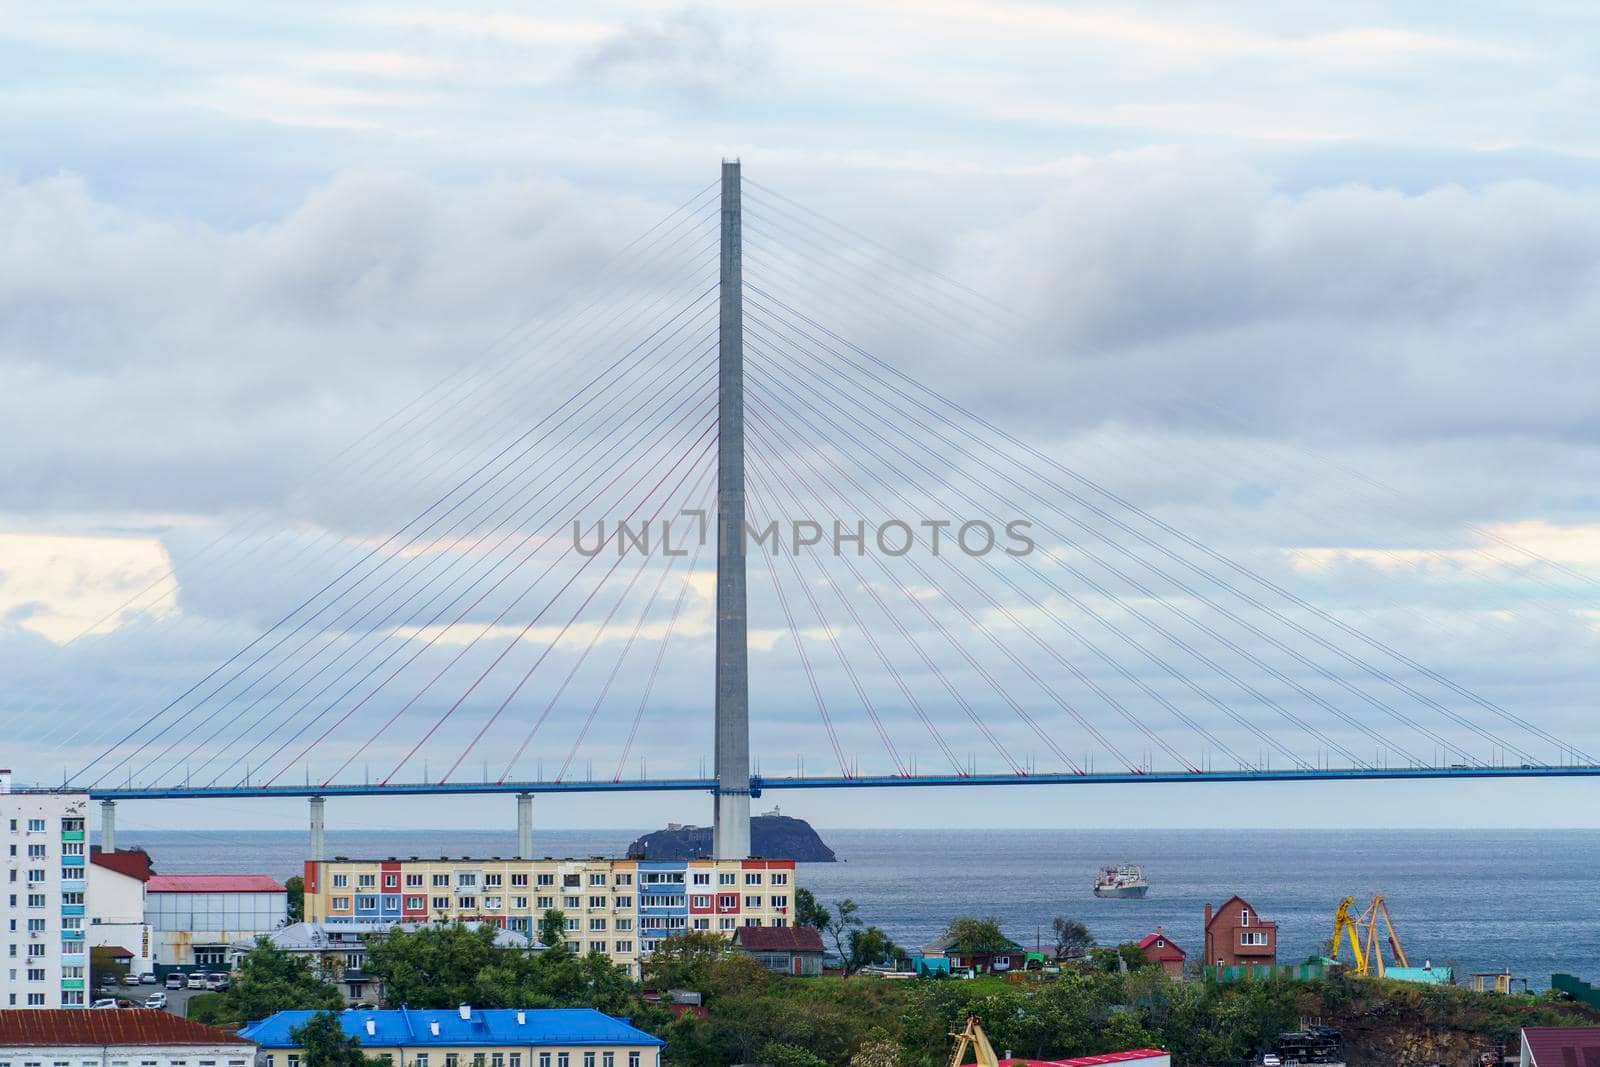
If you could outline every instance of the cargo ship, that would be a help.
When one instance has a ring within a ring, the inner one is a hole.
[[[1094,895],[1098,897],[1115,898],[1143,898],[1148,893],[1149,884],[1145,877],[1141,866],[1133,864],[1121,864],[1114,867],[1104,868],[1096,878],[1093,887]]]

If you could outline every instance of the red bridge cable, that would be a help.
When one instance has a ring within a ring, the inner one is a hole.
[[[268,780],[268,785],[290,767],[299,762],[334,730],[370,700],[401,672],[436,643],[441,635],[458,624],[525,563],[533,560],[554,535],[550,534],[537,546],[524,556],[523,560],[483,591],[478,598],[461,611],[452,622],[432,636],[405,661],[356,704],[351,707],[329,728]],[[621,469],[597,491],[583,507],[589,506],[633,468],[626,466]],[[360,749],[336,771],[335,775],[341,771],[360,754]],[[680,425],[690,417],[686,415],[678,424]]]
[[[567,399],[482,464],[465,478],[459,481],[403,526],[361,556],[331,580],[275,622],[267,629],[191,686],[78,772],[80,776],[136,735],[138,731],[151,724],[257,645],[368,561],[381,553],[415,524],[439,507],[538,429],[547,420],[553,417],[584,393],[590,386],[586,387]],[[192,713],[192,708],[107,769],[94,784],[98,785],[108,775],[125,765],[164,733]],[[314,615],[299,624],[295,629],[269,647],[234,674],[236,678],[289,638],[308,622]],[[613,369],[625,362],[631,354],[630,349],[591,380],[591,385],[600,380]],[[674,321],[711,293],[709,289],[674,316]],[[407,542],[407,547],[440,520],[440,516]],[[464,496],[443,513],[447,515],[463,502]],[[226,682],[203,698],[202,702],[225,686]]]
[[[592,704],[554,780],[562,781],[586,739],[624,663],[632,649],[668,577],[680,558],[674,554],[660,570],[660,574],[620,653],[616,658],[600,690]],[[647,567],[642,565],[622,597],[618,599],[601,628],[596,630],[584,652],[586,658],[638,579]],[[503,783],[511,768],[527,747],[539,727],[545,720],[554,704],[553,698],[522,742],[500,779]],[[713,470],[708,468],[705,488],[700,494],[699,511],[706,512],[709,507],[714,485]],[[576,666],[561,684],[563,690],[576,672]],[[694,558],[698,558],[699,548],[698,544]]]
[[[623,562],[620,553],[618,558],[582,600],[578,608],[562,627],[555,639],[548,644],[436,784],[445,784],[534,674],[578,617]],[[439,719],[380,784],[386,785],[411,757],[451,716],[513,648],[518,644],[584,571],[598,558],[597,554],[586,557],[574,573],[523,628],[512,642],[496,656],[449,709]],[[654,522],[694,471],[692,462],[667,495],[663,497],[646,522]],[[645,496],[646,501],[657,492],[684,459],[680,459]],[[714,436],[696,457],[703,460],[715,446]],[[630,522],[642,507],[642,503],[635,506],[621,522]],[[708,426],[696,443],[713,434],[714,426]],[[570,546],[561,553],[563,557],[572,550]]]
[[[521,523],[534,522],[546,505],[542,495],[559,481],[559,477],[541,487],[513,495],[508,502],[516,506],[525,496],[533,501],[520,517],[515,507],[497,527],[487,531],[461,550],[448,555],[441,554],[435,559],[449,561],[445,568],[375,623],[365,617],[358,622],[364,636],[353,644],[346,645],[326,664],[240,732],[239,737],[255,737],[254,743],[219,772],[211,781],[213,785],[253,753],[318,698],[360,666],[385,641],[385,629],[393,618],[436,582],[470,560],[477,566],[479,551],[486,539],[497,532],[498,538],[481,553],[487,555],[497,551],[515,535]],[[367,637],[375,638],[372,646],[280,722],[263,732],[259,727],[324,671],[346,657]],[[654,396],[654,384],[681,376],[679,372],[707,353],[690,351],[685,360],[672,364],[652,377],[644,377],[634,392]],[[686,379],[675,393],[661,394],[662,401],[639,419],[641,423],[653,418],[675,398],[687,398],[691,383]],[[410,626],[451,589],[445,585],[398,625],[402,628]],[[469,583],[466,590],[457,594],[458,600],[514,555],[518,545],[514,546]],[[597,435],[603,438],[620,424],[625,425],[636,412],[618,405],[621,414],[597,428]],[[397,654],[405,643],[399,640],[380,664]],[[227,752],[226,746],[221,752],[208,758],[203,767]],[[552,452],[551,467],[560,460]],[[573,474],[570,468],[562,468],[562,475]],[[619,442],[610,447],[613,452],[623,445]],[[525,543],[533,534],[528,534],[521,543]],[[276,752],[266,758],[269,763]]]

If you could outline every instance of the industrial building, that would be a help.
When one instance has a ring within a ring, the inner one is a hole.
[[[287,888],[266,875],[185,874],[152,876],[146,884],[146,917],[155,937],[155,962],[159,967],[222,968],[230,965],[236,943],[249,942],[286,924],[288,911]]]
[[[603,953],[638,977],[641,962],[662,938],[690,930],[717,931],[728,935],[745,926],[780,927],[792,924],[795,865],[792,860],[470,859],[355,860],[339,858],[305,863],[305,920],[331,927],[347,922],[384,923],[444,921],[488,922],[535,940],[545,911],[562,911],[567,926],[566,943],[573,951]]]
[[[93,1011],[46,1010],[42,1011],[0,1010],[0,1067],[35,1067],[47,1062],[56,1067],[181,1067],[196,1063],[216,1067],[253,1067],[256,1048],[250,1040],[164,1011],[147,1009]]]
[[[457,1010],[348,1010],[335,1015],[345,1034],[358,1040],[367,1056],[387,1057],[398,1067],[459,1067],[464,1064],[486,1067],[659,1067],[662,1040],[594,1009],[478,1009],[464,1004]],[[316,1014],[310,1011],[284,1011],[243,1027],[238,1035],[259,1045],[264,1067],[300,1067],[304,1053],[290,1034]]]
[[[86,793],[49,790],[12,791],[11,770],[0,768],[0,832],[5,840],[8,884],[0,903],[0,950],[0,1007],[45,1009],[82,1008],[86,1003],[89,966],[84,929],[88,891],[86,868],[87,851],[85,822],[88,800]]]

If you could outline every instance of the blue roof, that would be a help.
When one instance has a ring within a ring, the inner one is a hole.
[[[425,1046],[643,1045],[662,1046],[665,1042],[621,1020],[589,1008],[523,1010],[525,1022],[518,1024],[516,1009],[472,1009],[470,1018],[463,1020],[457,1010],[414,1010],[404,1008],[381,1010],[347,1010],[334,1013],[345,1033],[369,1047]],[[241,1028],[240,1035],[266,1048],[298,1048],[289,1033],[306,1023],[316,1011],[283,1011]],[[375,1022],[375,1034],[367,1034],[367,1021]],[[432,1034],[432,1023],[438,1023],[439,1035]]]

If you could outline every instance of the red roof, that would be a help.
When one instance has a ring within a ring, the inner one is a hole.
[[[90,856],[91,864],[108,869],[143,882],[148,882],[152,875],[151,861],[148,853],[141,849],[121,850],[108,853],[96,849]]]
[[[1145,1060],[1168,1058],[1169,1053],[1161,1050],[1147,1048],[1078,1058],[1051,1061],[1018,1059],[998,1059],[998,1067],[1093,1067],[1097,1065],[1120,1063],[1134,1063]]]
[[[733,940],[736,945],[749,951],[821,953],[825,951],[819,931],[814,927],[803,925],[780,927],[740,927],[735,931]]]
[[[66,1009],[17,1009],[0,1011],[0,1046],[46,1047],[51,1046],[141,1045],[250,1045],[254,1044],[227,1031],[200,1024],[162,1010],[146,1009],[102,1010]]]
[[[1165,960],[1183,960],[1187,954],[1159,929],[1147,935],[1139,943],[1139,947],[1143,950],[1150,950],[1156,946],[1157,941],[1164,941],[1164,945],[1156,950],[1158,959]]]
[[[166,892],[180,893],[261,892],[286,892],[285,887],[267,875],[184,874],[180,875],[154,875],[147,882],[147,891],[151,893]]]
[[[1522,1035],[1527,1044],[1534,1062],[1523,1067],[1594,1067],[1600,1063],[1600,1027],[1532,1027],[1523,1029]]]

